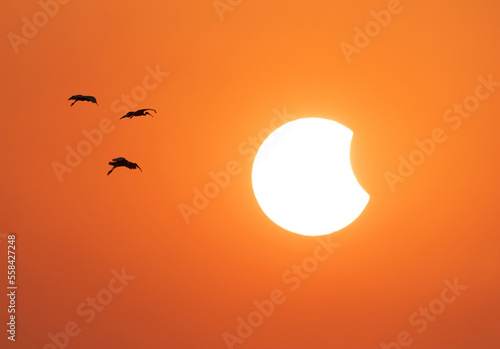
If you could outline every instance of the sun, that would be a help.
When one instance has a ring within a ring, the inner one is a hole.
[[[313,236],[329,234],[347,226],[359,216],[369,201],[369,196],[358,183],[350,165],[350,146],[353,133],[350,129],[334,121],[322,118],[303,118],[287,123],[276,130],[261,144],[254,161],[252,171],[252,183],[255,196],[264,213],[275,223],[286,230],[302,235]]]

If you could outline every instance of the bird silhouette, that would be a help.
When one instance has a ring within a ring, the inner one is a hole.
[[[112,169],[106,174],[108,175],[117,167],[126,167],[130,169],[134,169],[139,168],[141,171],[142,173],[142,169],[135,163],[129,161],[122,157],[117,157],[119,158],[114,158],[112,162],[108,162],[110,163],[108,164],[113,166]]]
[[[152,109],[142,109],[135,111],[131,111],[126,114],[119,119],[128,118],[126,117],[130,118],[138,116],[142,116],[149,115],[153,117],[153,115],[148,112],[150,110],[155,112],[156,114],[156,110]]]
[[[73,95],[67,100],[74,100],[74,102],[70,105],[72,106],[78,101],[88,101],[94,103],[98,105],[98,104],[95,97],[91,96],[77,95]]]

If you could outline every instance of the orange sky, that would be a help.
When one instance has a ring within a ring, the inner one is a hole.
[[[421,348],[498,348],[500,315],[498,164],[500,113],[500,5],[494,1],[313,1],[220,0],[217,11],[211,0],[189,2],[157,1],[18,1],[8,0],[4,5],[1,27],[2,124],[0,130],[2,181],[0,188],[0,270],[7,270],[7,234],[17,234],[16,344],[7,339],[6,324],[0,338],[3,347],[43,349],[66,348],[353,348]],[[351,148],[352,169],[371,200],[357,221],[342,230],[323,238],[323,248],[316,238],[291,234],[271,222],[258,206],[251,187],[252,141],[268,127],[279,112],[291,119],[316,115],[340,122],[354,132]],[[194,190],[201,190],[229,164],[235,172],[227,186],[186,223],[178,205],[193,205]],[[121,156],[139,164],[144,172],[118,169],[107,178],[108,160]],[[130,109],[156,108],[155,118],[118,119]],[[81,101],[70,107],[69,96],[76,94],[95,95],[99,105]],[[417,143],[433,137],[439,135],[424,157],[419,159]],[[0,300],[0,322],[8,322],[8,296]],[[406,173],[397,166],[411,158],[417,165]],[[67,153],[78,150],[86,154],[68,164]],[[6,272],[0,271],[2,292],[6,292]],[[86,131],[94,135],[94,145],[86,141]],[[130,280],[116,279],[124,269]],[[53,165],[68,166],[59,175]]]

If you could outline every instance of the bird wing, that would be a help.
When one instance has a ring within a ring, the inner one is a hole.
[[[140,113],[151,110],[152,112],[153,110],[156,114],[156,110],[152,109],[141,109],[135,112]]]
[[[117,157],[119,158],[114,158],[113,161],[117,162],[124,161],[128,161],[123,157]]]
[[[94,96],[87,96],[88,101],[92,102],[93,103],[97,104],[97,100],[96,99]]]
[[[128,113],[121,117],[120,119],[126,118],[129,117],[130,118],[132,116],[134,112],[128,112]]]
[[[134,169],[139,168],[141,171],[142,173],[142,170],[137,163],[133,163],[133,162],[128,161],[123,165],[130,169]]]

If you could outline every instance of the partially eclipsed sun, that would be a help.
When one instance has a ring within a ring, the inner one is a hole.
[[[298,234],[313,236],[328,234],[340,230],[354,221],[363,211],[369,200],[369,196],[358,183],[353,173],[350,162],[350,145],[353,133],[350,129],[336,122],[320,118],[303,118],[288,123],[275,130],[263,143],[258,151],[253,164],[252,175],[253,189],[257,200],[264,213],[275,223],[285,229]]]

